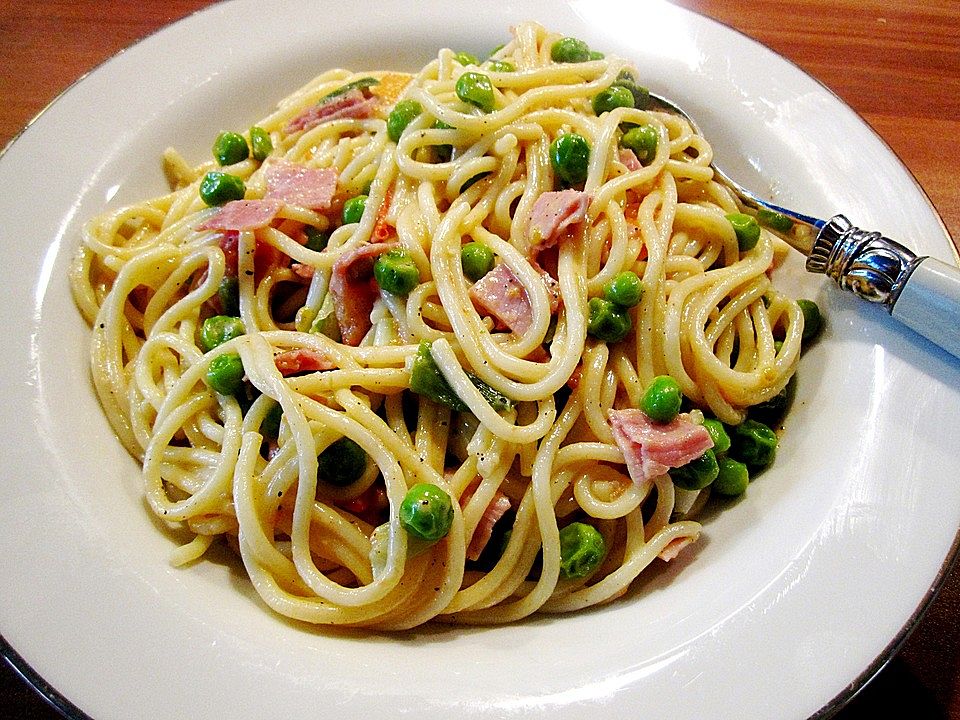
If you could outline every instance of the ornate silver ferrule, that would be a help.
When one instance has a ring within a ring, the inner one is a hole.
[[[834,215],[821,229],[814,243],[806,262],[807,271],[825,274],[831,277],[843,288],[870,302],[882,304],[890,311],[902,287],[918,262],[922,259],[900,244],[875,232],[865,231],[853,226],[844,215]]]

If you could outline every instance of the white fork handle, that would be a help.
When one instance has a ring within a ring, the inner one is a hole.
[[[921,335],[930,340],[956,357],[960,358],[960,269],[933,258],[925,257],[916,264],[902,288],[891,310],[892,316]]]

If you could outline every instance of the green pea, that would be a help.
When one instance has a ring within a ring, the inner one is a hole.
[[[650,162],[655,158],[659,140],[659,133],[653,125],[641,125],[629,129],[621,136],[620,145],[633,151],[637,158],[642,163]]]
[[[633,107],[633,95],[628,89],[623,86],[613,85],[596,94],[592,101],[592,107],[594,112],[597,116],[620,107]]]
[[[233,276],[225,276],[221,281],[217,292],[218,298],[224,315],[239,316],[239,282],[237,277]]]
[[[582,184],[586,179],[588,173],[590,154],[590,148],[586,139],[581,135],[574,133],[567,133],[557,137],[550,145],[549,152],[552,168],[563,184],[572,185]]]
[[[775,457],[778,442],[777,437],[773,430],[764,424],[752,419],[748,419],[733,429],[732,444],[729,455],[751,467],[763,467],[772,463]]]
[[[551,58],[554,62],[563,63],[576,63],[585,62],[591,59],[591,55],[589,47],[586,42],[572,37],[565,37],[555,42],[551,48]]]
[[[379,256],[373,265],[374,276],[380,288],[394,295],[405,296],[418,285],[420,280],[418,268],[409,254],[404,250],[395,248]]]
[[[560,572],[563,577],[569,579],[578,579],[586,577],[596,570],[601,563],[606,553],[606,543],[601,533],[594,526],[581,522],[574,522],[561,529],[559,533],[560,543]]]
[[[719,471],[718,461],[712,448],[699,457],[680,467],[671,469],[669,474],[674,485],[679,488],[686,490],[700,490],[710,485],[717,478]]]
[[[726,217],[733,227],[737,238],[739,249],[742,251],[749,251],[755,247],[760,237],[760,228],[755,218],[744,213],[729,213]]]
[[[664,423],[672,421],[679,412],[682,400],[682,393],[679,384],[671,377],[667,375],[662,375],[654,378],[642,396],[640,409],[654,421]]]
[[[757,209],[756,218],[760,224],[782,233],[789,232],[793,226],[793,221],[784,214],[764,208]]]
[[[593,61],[594,60],[600,60],[604,58],[605,54],[599,51],[591,50],[589,54],[589,60]]]
[[[200,345],[205,352],[210,350],[234,338],[244,334],[245,330],[243,323],[240,318],[226,315],[218,315],[207,318],[202,324],[199,335]]]
[[[781,423],[793,396],[796,384],[796,375],[794,375],[787,384],[779,393],[768,400],[749,407],[748,415],[751,419],[756,420],[772,428]]]
[[[262,161],[268,157],[273,151],[273,145],[269,133],[261,127],[257,126],[253,126],[250,130],[250,142],[252,149],[252,155],[257,161]]]
[[[358,195],[346,201],[343,206],[342,213],[342,220],[344,224],[350,224],[360,222],[364,212],[368,195]]]
[[[246,141],[243,136],[237,133],[228,131],[220,133],[217,137],[213,145],[212,150],[214,157],[220,166],[231,165],[243,161],[249,156],[249,149]]]
[[[604,298],[594,297],[589,302],[588,334],[600,340],[609,343],[619,342],[628,335],[632,327],[632,321],[626,309]]]
[[[723,424],[718,419],[706,418],[703,422],[704,427],[708,432],[714,444],[712,449],[716,455],[721,455],[727,452],[731,445],[731,440]]]
[[[489,60],[489,69],[494,72],[515,72],[515,67],[511,62],[502,60]]]
[[[495,107],[495,98],[492,84],[488,76],[481,73],[471,71],[463,73],[458,79],[455,85],[455,90],[458,97],[463,101],[479,108],[485,112],[491,112]]]
[[[727,496],[739,496],[745,492],[750,480],[749,471],[746,465],[729,457],[723,457],[718,460],[718,474],[711,487],[716,493]]]
[[[219,171],[210,171],[205,174],[199,185],[199,193],[202,200],[209,206],[219,206],[230,201],[243,199],[246,189],[243,180],[237,176]]]
[[[390,113],[387,119],[387,130],[389,138],[394,142],[398,142],[403,132],[410,123],[422,113],[422,106],[418,101],[411,99],[407,99],[398,102]]]
[[[804,325],[801,339],[805,342],[813,338],[820,332],[823,322],[823,317],[817,304],[811,300],[805,299],[799,299],[797,303],[802,313],[804,321]]]
[[[644,289],[643,283],[633,271],[628,270],[620,273],[610,281],[603,286],[604,298],[617,305],[628,308],[635,306],[640,302]]]
[[[475,282],[479,280],[494,268],[495,257],[493,251],[486,245],[479,242],[473,241],[465,244],[461,249],[461,263],[465,276]]]
[[[342,437],[330,445],[318,455],[318,471],[317,476],[319,480],[338,487],[345,487],[357,481],[366,471],[368,460],[367,454],[356,442],[349,438]]]
[[[400,505],[399,516],[401,525],[412,537],[429,541],[438,541],[449,533],[454,517],[454,511],[449,494],[437,486],[429,483],[418,483],[409,489]]]
[[[313,251],[318,252],[323,251],[326,247],[328,243],[330,234],[320,230],[313,226],[305,226],[304,231],[306,239],[305,247]]]
[[[261,423],[260,430],[261,434],[266,437],[272,439],[278,439],[283,412],[282,407],[279,403],[274,402],[265,415]]]
[[[465,51],[460,51],[455,54],[455,60],[460,64],[464,66],[471,65],[479,65],[479,61],[477,57]]]
[[[223,395],[231,395],[235,393],[243,386],[244,368],[239,354],[234,353],[220,354],[211,361],[205,375],[207,384],[215,391]]]
[[[633,108],[644,110],[647,109],[650,103],[650,95],[648,89],[638,84],[632,74],[628,71],[624,70],[619,74],[617,79],[614,83],[615,86],[623,87],[630,91],[633,98]]]

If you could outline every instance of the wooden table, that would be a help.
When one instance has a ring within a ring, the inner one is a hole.
[[[712,17],[757,39],[788,58],[829,87],[864,117],[899,155],[929,195],[954,239],[960,241],[960,167],[955,144],[960,130],[960,2],[952,0],[676,0],[679,4]],[[0,147],[73,81],[122,48],[163,25],[208,4],[203,0],[119,0],[106,4],[92,0],[29,1],[7,0],[0,8]],[[954,573],[902,649],[879,674],[836,718],[844,719],[888,717],[895,706],[913,708],[909,716],[918,720],[960,719],[960,571]],[[59,717],[11,669],[0,663],[0,708],[4,717],[40,720]]]

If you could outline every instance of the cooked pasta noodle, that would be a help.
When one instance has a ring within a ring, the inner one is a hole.
[[[618,598],[655,559],[697,538],[702,528],[690,517],[710,493],[676,490],[669,473],[637,478],[610,423],[611,411],[638,407],[654,377],[670,375],[680,387],[693,425],[710,415],[731,426],[743,422],[749,408],[781,394],[797,367],[803,322],[797,303],[774,289],[769,273],[785,252],[781,240],[764,228],[753,248],[742,250],[727,214],[741,211],[731,194],[712,178],[710,145],[681,118],[629,104],[595,113],[594,96],[636,71],[614,56],[556,63],[550,51],[560,36],[526,22],[490,60],[475,65],[446,48],[417,74],[331,70],[310,81],[257,123],[273,146],[265,158],[248,155],[222,168],[211,160],[193,167],[173,149],[163,155],[172,192],[97,216],[87,226],[70,275],[76,302],[92,328],[91,373],[104,409],[124,446],[142,462],[146,500],[160,518],[195,537],[173,553],[177,565],[196,561],[219,536],[237,551],[258,594],[277,613],[308,622],[402,630],[428,621],[486,624],[510,622],[539,611],[568,612]],[[590,147],[584,178],[562,196],[584,200],[582,214],[547,238],[531,232],[542,196],[562,197],[550,144],[575,133]],[[604,340],[591,331],[591,301],[626,269],[642,279],[643,297],[628,311],[631,329],[624,339]],[[399,515],[406,494],[423,482],[448,495],[453,516],[443,537],[431,544],[410,534]],[[479,281],[465,275],[464,245],[484,245],[523,318],[514,330],[477,298]],[[335,191],[327,203],[301,203],[276,194],[270,168],[335,170]],[[600,532],[604,557],[581,578],[567,572],[560,531],[577,521]],[[392,248],[415,268],[415,283],[406,293],[384,291],[366,271]],[[363,450],[360,471],[343,483],[324,480],[324,455],[344,437]],[[207,204],[201,186],[217,170],[242,180],[245,203]],[[209,347],[200,339],[208,317],[238,316],[244,331]],[[642,162],[620,144],[631,126],[651,127],[657,150]],[[480,73],[490,81],[491,107],[463,98],[457,82],[466,73]],[[219,364],[238,357],[244,375],[236,391],[218,391],[209,378]],[[230,228],[229,207],[267,210],[267,220]],[[414,110],[393,141],[389,113],[403,100]],[[415,389],[424,362],[448,399]],[[372,294],[367,312],[348,318],[353,292]],[[344,222],[341,210],[357,195],[367,195],[360,216]],[[309,241],[326,235],[325,248]]]

